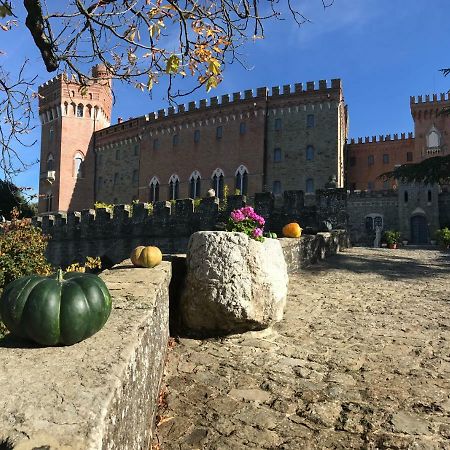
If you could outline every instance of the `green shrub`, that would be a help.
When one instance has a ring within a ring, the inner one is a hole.
[[[388,245],[391,245],[399,243],[401,235],[402,234],[398,231],[392,230],[387,230],[384,234],[383,239],[384,237],[384,239]]]
[[[45,257],[45,252],[47,245],[48,238],[42,234],[41,230],[32,226],[30,219],[19,219],[19,212],[15,209],[12,213],[12,219],[10,223],[3,224],[0,228],[0,293],[7,284],[16,279],[25,276],[33,274],[49,275],[52,271],[52,267],[47,261]],[[0,335],[4,334],[5,330],[3,325],[0,321]]]
[[[0,290],[12,281],[23,276],[34,274],[38,274],[47,275],[51,273],[52,268],[45,258],[45,252],[47,245],[48,238],[42,234],[40,229],[32,226],[30,219],[18,219],[18,214],[16,210],[13,214],[12,221],[3,225],[0,229]]]
[[[441,247],[448,248],[450,244],[450,229],[446,227],[445,228],[437,230],[435,236],[436,239]]]

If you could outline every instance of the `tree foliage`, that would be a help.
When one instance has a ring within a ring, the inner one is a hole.
[[[299,24],[309,20],[295,6],[293,0],[164,0],[26,0],[20,1],[0,0],[0,29],[6,32],[16,27],[27,28],[48,72],[67,73],[75,75],[83,91],[91,80],[90,65],[103,63],[112,78],[130,83],[142,90],[151,92],[155,84],[160,82],[167,87],[167,97],[170,102],[203,86],[208,91],[221,83],[224,66],[240,59],[240,47],[248,40],[263,38],[266,21],[289,18]],[[25,145],[34,145],[27,138],[30,131],[34,77],[24,76],[27,61],[18,74],[8,72],[1,63],[2,50],[0,46],[0,116],[6,119],[0,123],[0,168],[9,176],[26,167],[17,150]],[[321,3],[326,9],[334,0],[309,0]]]
[[[29,204],[22,193],[22,190],[9,181],[5,180],[0,180],[0,215],[2,215],[9,220],[12,218],[11,214],[14,209],[17,210],[22,217],[31,217],[36,214],[36,212],[32,205]]]
[[[384,173],[378,178],[386,179],[397,179],[405,183],[415,182],[428,184],[432,184],[436,183],[441,184],[446,184],[450,183],[450,155],[446,156],[437,156],[426,159],[418,163],[412,164],[407,164],[400,166],[389,172]]]

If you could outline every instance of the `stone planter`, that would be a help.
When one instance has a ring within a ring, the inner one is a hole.
[[[282,319],[287,293],[288,278],[286,265],[280,243],[276,240],[266,238],[263,244],[252,239],[243,233],[206,231],[194,233],[190,238],[187,256],[187,273],[185,286],[181,298],[180,308],[184,329],[192,334],[214,336],[263,329]]]
[[[391,249],[397,249],[398,244],[396,243],[392,243],[394,244],[388,244],[388,248]]]

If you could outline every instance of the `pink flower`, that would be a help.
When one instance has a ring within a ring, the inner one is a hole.
[[[245,217],[240,210],[236,210],[232,212],[231,212],[230,216],[234,222],[239,222],[245,220]]]
[[[260,228],[255,228],[252,232],[253,237],[256,238],[262,237],[263,233],[263,230]]]

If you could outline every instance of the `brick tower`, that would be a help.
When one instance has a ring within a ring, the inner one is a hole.
[[[447,114],[442,114],[442,109],[450,107],[450,95],[442,93],[438,96],[437,94],[415,97],[410,98],[411,113],[414,121],[415,131],[415,139],[414,162],[418,162],[424,159],[434,156],[442,156],[450,154],[448,130],[450,130],[450,116]]]
[[[65,75],[61,75],[47,82],[39,87],[39,114],[41,122],[41,145],[39,199],[39,213],[55,213],[92,207],[94,200],[95,158],[93,147],[94,132],[110,125],[112,104],[111,80],[104,65],[99,65],[92,68],[93,81],[88,86],[86,90],[81,90],[79,84]]]

